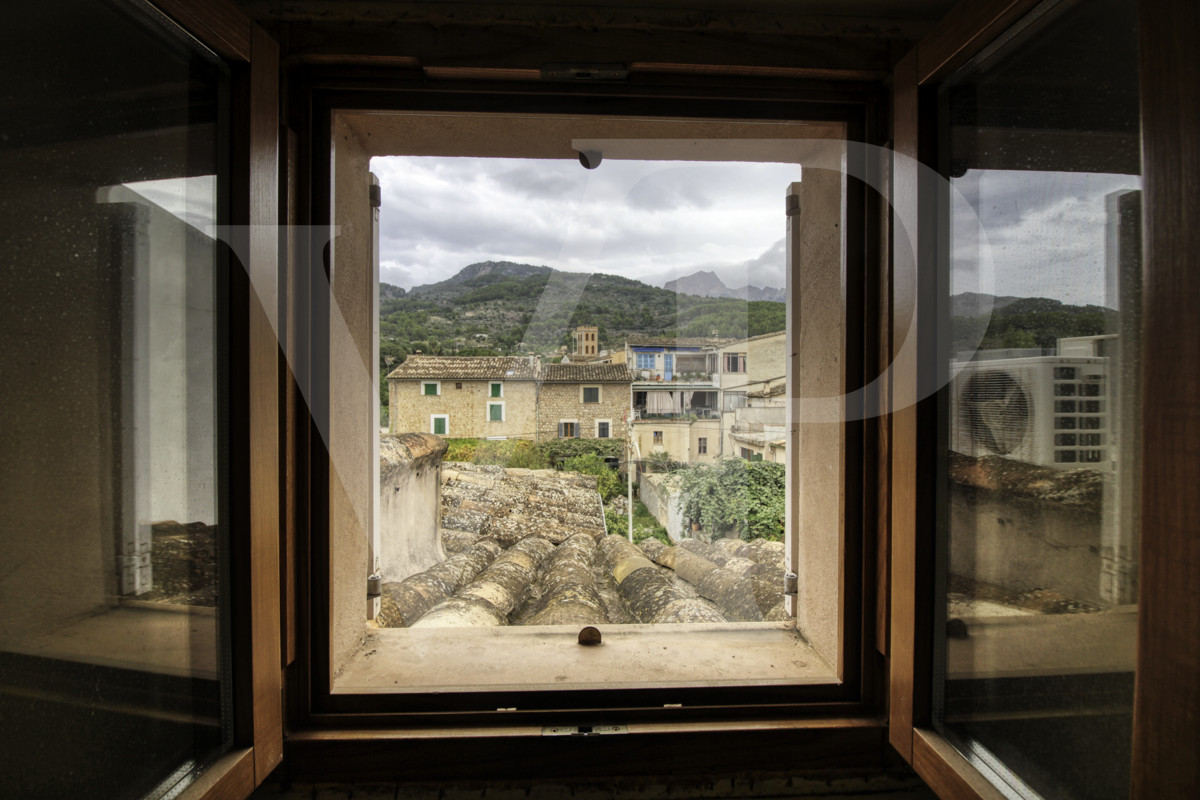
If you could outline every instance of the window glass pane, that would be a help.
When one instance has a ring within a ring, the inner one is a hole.
[[[583,402],[588,403],[599,403],[599,387],[585,387],[583,390]]]
[[[948,436],[940,504],[945,604],[936,725],[1010,797],[1117,798],[1128,794],[1136,612],[1138,511],[1140,200],[1136,15],[1133,2],[1105,1],[1044,6],[949,82],[942,95],[950,188],[947,362],[950,378],[941,406]]]
[[[225,346],[228,268],[214,239],[228,185],[218,146],[226,131],[228,80],[223,64],[173,27],[137,4],[80,2],[11,5],[0,31],[0,68],[6,87],[0,98],[0,235],[8,268],[0,301],[0,346],[6,354],[3,383],[6,456],[0,460],[0,564],[0,715],[6,731],[0,753],[0,797],[86,797],[133,798],[170,792],[230,745],[232,730],[228,637]]]

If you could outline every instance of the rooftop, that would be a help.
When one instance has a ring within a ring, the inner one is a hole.
[[[608,534],[595,478],[575,473],[450,463],[445,465],[442,477],[442,543],[448,559],[422,572],[384,586],[379,626],[393,628],[451,628],[508,626],[760,622],[787,622],[783,607],[783,548],[781,542],[720,540],[712,544],[691,538],[670,547],[651,539],[636,547],[621,536]]]
[[[568,363],[566,364],[548,364],[543,366],[542,373],[542,380],[549,383],[558,382],[570,383],[585,382],[613,382],[628,383],[632,381],[632,376],[625,364],[600,364]]]
[[[454,379],[477,380],[536,380],[539,376],[540,363],[535,358],[512,356],[439,356],[409,355],[405,361],[388,375],[388,379]]]
[[[627,347],[701,347],[720,348],[741,340],[726,338],[692,337],[631,337],[626,340]]]

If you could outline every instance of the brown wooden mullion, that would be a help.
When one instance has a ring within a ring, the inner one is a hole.
[[[1140,74],[1144,219],[1143,224],[1143,424],[1138,658],[1135,680],[1132,783],[1133,798],[1200,797],[1200,603],[1200,493],[1197,488],[1200,453],[1200,318],[1194,306],[1200,295],[1200,270],[1196,269],[1200,243],[1200,228],[1195,219],[1200,203],[1200,17],[1191,0],[1158,0],[1139,2]]]

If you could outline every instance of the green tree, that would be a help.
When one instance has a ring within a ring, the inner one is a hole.
[[[783,465],[771,462],[750,462],[731,457],[711,465],[696,465],[678,471],[680,491],[679,505],[682,515],[698,522],[714,536],[736,531],[740,539],[750,540],[759,537],[775,541],[783,539],[785,472]]]

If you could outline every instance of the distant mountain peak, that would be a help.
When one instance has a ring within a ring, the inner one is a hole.
[[[766,301],[783,302],[787,299],[785,290],[768,287],[764,288],[749,285],[737,288],[729,288],[715,272],[702,270],[665,283],[663,288],[669,291],[706,297],[717,297],[741,299],[756,301],[761,300]]]

